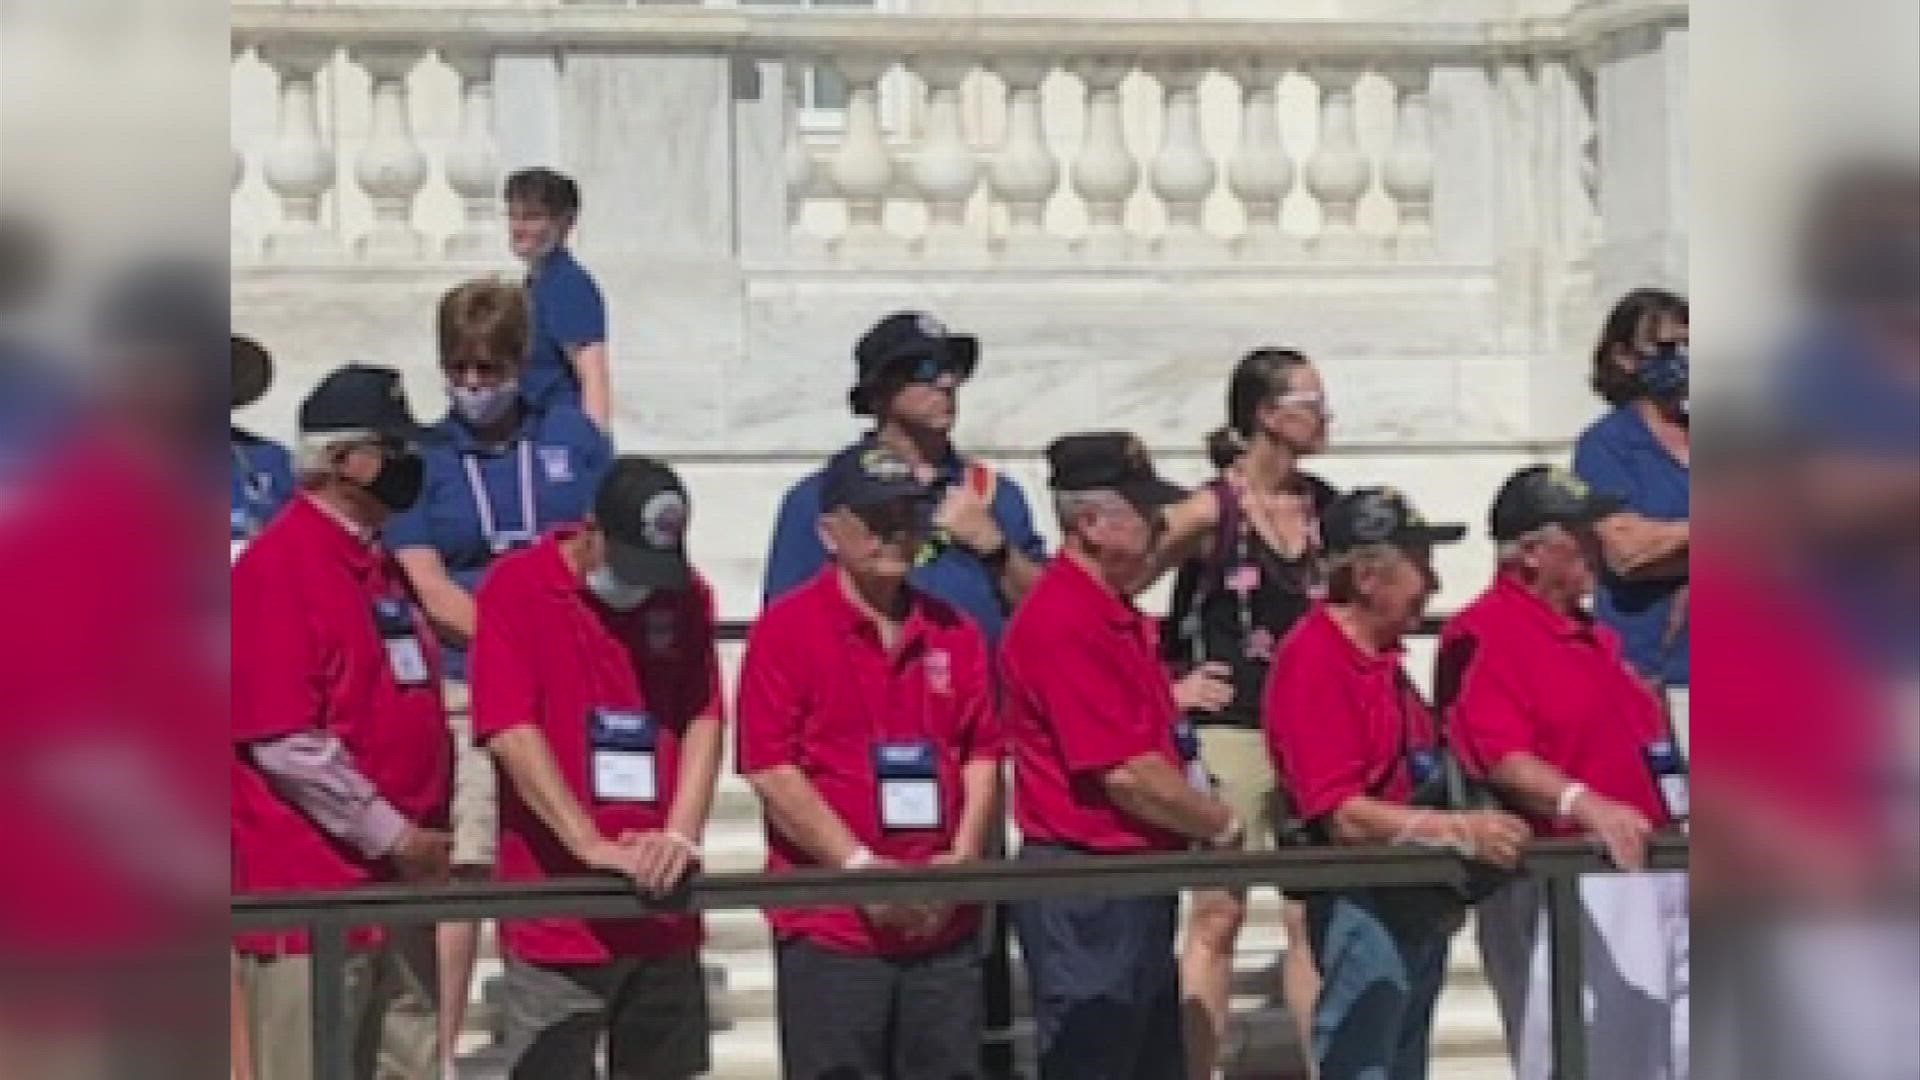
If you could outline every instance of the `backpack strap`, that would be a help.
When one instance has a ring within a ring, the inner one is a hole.
[[[1209,481],[1208,486],[1212,489],[1218,510],[1216,523],[1213,532],[1214,542],[1206,562],[1206,572],[1210,588],[1216,587],[1224,576],[1228,564],[1231,559],[1244,524],[1244,510],[1238,494],[1227,477],[1221,476]]]

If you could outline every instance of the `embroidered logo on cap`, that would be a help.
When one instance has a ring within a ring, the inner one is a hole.
[[[911,466],[885,449],[875,447],[864,451],[860,459],[861,470],[869,477],[876,480],[890,482],[910,482],[913,478],[913,471]]]
[[[1591,492],[1586,482],[1567,470],[1556,466],[1548,469],[1546,476],[1549,484],[1556,493],[1573,501],[1585,501]]]
[[[915,314],[916,329],[922,334],[928,337],[941,338],[948,336],[948,329],[939,319],[923,311]]]
[[[1352,526],[1355,537],[1363,542],[1379,542],[1391,536],[1402,519],[1396,505],[1393,492],[1385,491],[1380,498],[1363,500],[1355,509]]]
[[[683,542],[688,520],[688,508],[684,497],[676,490],[664,490],[655,494],[646,504],[641,513],[643,537],[649,545],[656,548],[678,548]]]

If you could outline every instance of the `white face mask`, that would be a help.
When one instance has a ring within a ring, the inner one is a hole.
[[[488,387],[466,387],[455,385],[449,387],[449,398],[455,413],[469,424],[478,427],[485,427],[495,423],[505,416],[519,396],[518,380],[508,380],[497,385]]]
[[[604,604],[616,610],[629,611],[636,609],[651,595],[652,589],[642,586],[631,586],[623,582],[604,564],[586,574],[586,586]]]

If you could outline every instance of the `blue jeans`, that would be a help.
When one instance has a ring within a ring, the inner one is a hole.
[[[1451,928],[1434,923],[1410,929],[1382,917],[1382,904],[1392,904],[1390,892],[1355,891],[1311,896],[1307,899],[1308,928],[1323,982],[1313,1015],[1313,1042],[1320,1080],[1425,1080],[1428,1073],[1430,1036],[1435,1004],[1443,982]]]

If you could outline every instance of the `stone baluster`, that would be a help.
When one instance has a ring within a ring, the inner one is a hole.
[[[910,64],[928,88],[925,136],[911,167],[911,178],[928,208],[928,228],[919,248],[924,255],[985,256],[986,250],[985,234],[968,230],[964,221],[967,204],[980,182],[981,164],[963,135],[959,86],[975,65],[969,58],[941,55],[914,58]]]
[[[238,225],[238,215],[235,211],[234,204],[246,172],[246,158],[239,148],[230,144],[230,253],[236,259],[251,256],[253,248],[253,237]],[[229,74],[232,79],[233,69],[246,49],[236,39],[231,45]]]
[[[443,52],[443,58],[461,81],[461,110],[460,131],[444,162],[448,183],[463,202],[464,214],[462,227],[446,239],[445,250],[449,257],[480,259],[506,252],[505,231],[501,218],[501,166],[494,135],[494,97],[492,56],[484,51],[459,51]]]
[[[885,200],[893,182],[894,166],[881,127],[878,102],[878,80],[893,65],[890,61],[866,55],[836,57],[832,62],[850,86],[844,137],[830,164],[830,174],[847,206],[847,227],[837,246],[841,254],[891,249],[895,246],[883,227]]]
[[[1306,168],[1306,186],[1322,207],[1323,218],[1321,232],[1314,245],[1320,253],[1336,256],[1356,256],[1366,246],[1356,230],[1356,209],[1372,178],[1372,164],[1359,147],[1355,118],[1354,87],[1362,71],[1356,66],[1327,65],[1314,68],[1313,75],[1321,89],[1319,142]]]
[[[1050,63],[1039,57],[1019,56],[1000,59],[994,66],[1007,88],[1007,127],[1005,140],[990,164],[992,190],[1008,209],[1008,231],[1000,246],[1003,253],[1010,257],[1035,258],[1057,257],[1065,253],[1065,243],[1045,231],[1044,218],[1048,202],[1058,185],[1061,168],[1047,141],[1043,119],[1040,87],[1050,69]]]
[[[801,121],[803,92],[809,69],[809,61],[799,56],[789,56],[782,63],[784,140],[782,153],[786,192],[788,251],[790,255],[819,257],[825,254],[825,244],[819,234],[804,232],[802,220],[808,200],[820,196],[829,183],[821,162],[807,142]]]
[[[1154,192],[1162,199],[1167,215],[1166,232],[1157,245],[1161,255],[1175,258],[1202,258],[1219,254],[1225,246],[1203,229],[1202,218],[1205,202],[1215,187],[1218,171],[1202,140],[1197,89],[1207,67],[1190,59],[1176,58],[1159,67],[1157,73],[1164,91],[1163,132],[1159,148],[1151,163],[1149,176]]]
[[[1434,159],[1430,119],[1429,91],[1431,66],[1424,64],[1388,66],[1383,72],[1399,94],[1394,143],[1381,168],[1382,189],[1397,203],[1400,224],[1392,248],[1402,259],[1431,254],[1433,247],[1432,210],[1434,183]]]
[[[320,221],[321,200],[335,185],[337,166],[334,149],[324,141],[320,126],[317,99],[317,74],[336,52],[334,47],[305,42],[263,43],[258,54],[280,77],[280,106],[275,140],[263,159],[262,179],[281,201],[282,220],[266,239],[266,252],[275,257],[321,258],[337,255],[341,249],[338,235],[322,229]]]
[[[1296,165],[1286,149],[1278,117],[1278,81],[1287,68],[1283,62],[1261,59],[1243,64],[1236,73],[1242,89],[1242,124],[1238,147],[1228,167],[1228,186],[1246,210],[1246,231],[1237,246],[1241,256],[1251,259],[1269,259],[1297,253],[1297,245],[1284,234],[1281,227],[1282,206],[1295,180]]]
[[[1084,258],[1113,259],[1126,257],[1131,245],[1123,223],[1126,204],[1139,183],[1139,167],[1125,141],[1119,86],[1134,66],[1130,59],[1099,56],[1076,65],[1087,89],[1086,137],[1072,171],[1073,187],[1087,205],[1088,232],[1078,247]]]
[[[374,218],[371,230],[356,242],[356,251],[365,258],[417,258],[423,251],[424,239],[412,224],[413,203],[427,180],[428,164],[417,143],[408,109],[407,76],[422,58],[419,47],[382,45],[354,49],[354,56],[368,72],[371,82],[371,121],[369,137],[355,164],[355,178],[371,202]]]

